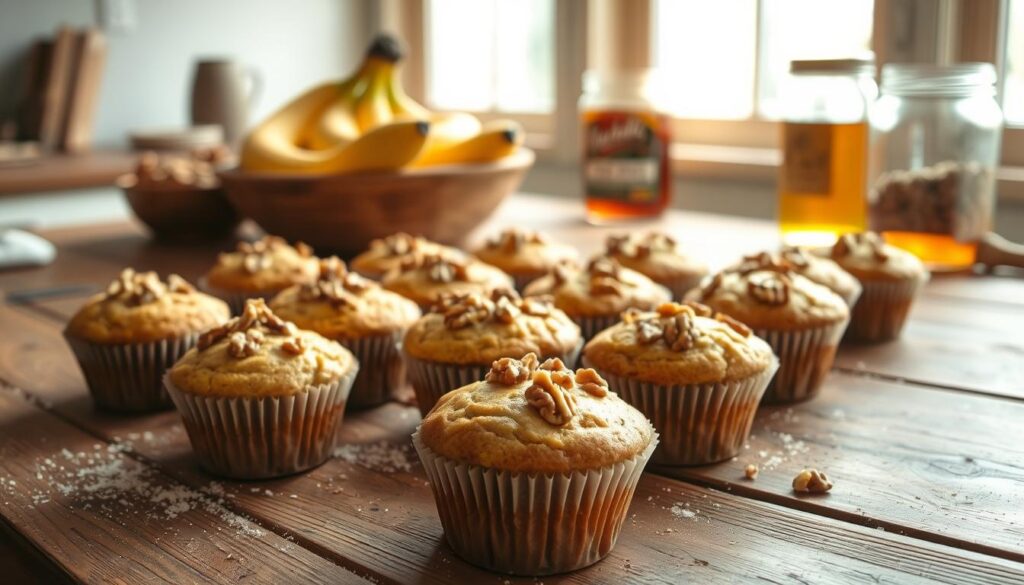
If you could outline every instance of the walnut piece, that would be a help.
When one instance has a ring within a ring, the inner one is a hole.
[[[521,230],[516,228],[507,228],[501,232],[498,236],[486,242],[486,247],[494,249],[499,249],[503,253],[509,255],[515,255],[526,244],[545,244],[545,239],[537,232]]]
[[[785,274],[769,272],[752,273],[748,279],[748,294],[757,301],[768,305],[779,306],[787,304],[789,300],[792,283],[789,277]]]
[[[713,316],[716,320],[725,324],[744,337],[749,337],[752,335],[752,331],[748,326],[728,315],[723,313],[717,313]]]
[[[238,331],[231,333],[228,337],[228,346],[227,351],[229,355],[235,358],[240,358],[249,357],[255,354],[261,346],[265,338],[260,330],[256,329],[251,329],[247,331]]]
[[[890,255],[885,249],[885,242],[876,232],[864,232],[862,233],[849,233],[841,235],[831,249],[831,258],[837,259],[850,255],[870,255],[876,262],[883,263],[889,261]]]
[[[530,377],[532,373],[537,367],[537,358],[535,354],[531,352],[519,360],[511,358],[502,358],[493,362],[491,369],[485,376],[485,380],[490,383],[511,386],[520,384],[527,381]]]
[[[194,288],[177,274],[170,275],[166,284],[161,282],[156,272],[137,273],[132,268],[125,268],[120,274],[117,279],[111,282],[105,290],[105,299],[118,299],[131,306],[137,306],[155,301],[170,293],[178,293],[187,294],[195,292]]]
[[[407,233],[401,232],[371,242],[371,247],[380,249],[388,256],[403,256],[412,252],[420,248],[421,240]]]
[[[492,321],[502,324],[512,324],[524,314],[532,316],[546,317],[552,313],[551,299],[547,297],[538,297],[523,299],[512,289],[498,289],[487,295],[476,292],[458,294],[448,293],[442,295],[437,303],[431,307],[431,312],[443,314],[446,327],[456,330],[480,323]]]
[[[665,233],[652,231],[642,236],[635,236],[627,234],[618,234],[610,235],[606,240],[606,253],[610,256],[621,256],[639,259],[648,258],[653,252],[661,252],[672,253],[676,251],[677,241]]]
[[[417,252],[405,255],[400,264],[400,271],[405,272],[421,269],[429,280],[440,283],[448,283],[456,281],[469,281],[468,265],[464,259],[455,257],[451,254],[439,253],[422,254]]]
[[[525,390],[525,397],[529,405],[536,410],[543,419],[550,424],[557,426],[562,426],[570,422],[576,411],[575,399],[570,391],[566,391],[552,380],[551,371],[540,369],[532,373],[532,384]]]
[[[301,355],[305,350],[305,343],[302,337],[294,337],[282,343],[281,348],[284,351],[292,355]]]
[[[607,381],[600,376],[597,371],[591,368],[579,368],[575,374],[575,381],[582,390],[595,397],[603,397],[607,395],[609,390]]]
[[[271,267],[272,263],[271,253],[279,249],[289,247],[287,241],[277,236],[266,236],[261,239],[253,242],[238,242],[236,252],[242,255],[241,268],[246,272],[252,274]],[[301,257],[311,257],[313,252],[312,248],[301,242],[296,242],[294,248]]]
[[[699,295],[701,300],[704,300],[712,296],[718,289],[721,285],[724,277],[723,273],[719,272],[710,277],[704,285],[700,288]]]
[[[832,489],[833,485],[824,472],[820,472],[815,469],[804,469],[794,477],[792,484],[794,492],[811,493],[825,493]]]
[[[377,285],[353,272],[348,271],[346,264],[336,256],[319,260],[319,275],[317,281],[311,284],[301,285],[298,292],[300,300],[309,302],[318,301],[324,301],[336,307],[351,305],[354,297]]]
[[[226,323],[205,332],[199,337],[196,346],[198,351],[204,351],[221,340],[228,339],[228,354],[237,358],[252,356],[261,346],[267,335],[295,337],[297,330],[293,323],[284,321],[272,313],[263,299],[249,299],[241,315],[230,320]],[[285,349],[286,352],[296,355],[302,352]]]
[[[744,475],[746,479],[753,481],[758,476],[759,470],[758,466],[754,464],[747,464],[744,469]]]
[[[695,322],[696,313],[694,308],[686,304],[672,303],[663,303],[658,307],[655,315],[645,318],[633,318],[632,322],[636,329],[637,340],[642,345],[650,345],[662,339],[672,351],[684,351],[693,347],[700,335]]]

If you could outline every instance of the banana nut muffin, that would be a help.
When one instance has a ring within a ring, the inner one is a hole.
[[[551,295],[555,306],[563,311],[580,325],[585,339],[590,339],[598,332],[618,321],[620,313],[629,308],[649,310],[672,299],[669,290],[637,272],[621,266],[615,259],[600,257],[591,260],[584,269],[563,265],[557,266],[547,275],[530,283],[524,292],[525,296]]]
[[[637,271],[672,291],[673,298],[680,298],[691,289],[698,285],[703,277],[708,274],[707,264],[681,252],[675,239],[661,232],[651,231],[643,235],[635,234],[613,234],[606,239],[605,255],[614,259],[627,268]]]
[[[597,562],[613,548],[641,472],[657,442],[654,429],[641,413],[618,398],[593,369],[571,370],[557,357],[540,363],[533,353],[520,359],[504,358],[495,362],[484,379],[447,393],[427,415],[413,439],[428,476],[448,542],[457,553],[470,562],[496,571],[535,576],[569,571]],[[492,526],[520,526],[521,530],[494,530]]]
[[[367,277],[379,280],[386,274],[400,265],[403,259],[411,254],[441,254],[462,259],[466,256],[461,250],[405,233],[399,232],[386,237],[372,240],[368,249],[352,259],[350,265],[353,270]]]
[[[103,293],[92,297],[71,318],[64,332],[67,341],[75,354],[96,404],[110,410],[141,412],[169,408],[171,403],[161,383],[162,373],[193,345],[201,332],[224,322],[231,316],[228,307],[222,300],[198,292],[178,275],[171,275],[164,284],[154,272],[137,273],[129,267]]]
[[[348,399],[348,406],[360,407],[380,404],[388,400],[391,391],[401,386],[405,376],[405,369],[397,346],[406,330],[420,317],[420,310],[415,303],[397,294],[383,289],[376,283],[348,270],[344,262],[335,257],[320,260],[320,274],[316,283],[293,286],[279,293],[269,304],[273,312],[283,319],[293,322],[300,328],[316,332],[327,338],[337,341],[354,353],[360,364],[360,370]]]
[[[531,281],[544,275],[555,266],[567,262],[576,262],[579,253],[570,246],[552,241],[538,232],[514,228],[509,228],[504,230],[494,238],[487,240],[483,246],[474,251],[474,255],[482,261],[500,268],[515,279],[517,289],[521,290]]]
[[[473,259],[466,259],[444,254],[408,254],[398,266],[385,275],[382,281],[383,287],[414,301],[422,308],[426,309],[439,300],[446,294],[463,294],[471,292],[489,293],[493,290],[513,287],[513,283],[510,277],[498,268]]]
[[[305,470],[320,464],[334,451],[348,393],[359,367],[353,355],[341,345],[314,332],[302,330],[273,314],[261,298],[248,301],[240,316],[203,334],[198,344],[176,363],[165,376],[165,385],[180,413],[197,457],[203,466],[214,473],[234,478],[251,479],[280,476]]]
[[[654,456],[654,461],[674,465],[706,464],[735,456],[746,440],[760,400],[778,364],[769,345],[754,335],[748,327],[728,316],[699,303],[664,303],[653,312],[626,311],[620,323],[599,333],[585,348],[583,361],[602,375],[622,399],[640,409],[654,424],[661,435],[660,445]]]
[[[239,242],[234,252],[220,253],[216,263],[200,281],[200,285],[210,293],[226,300],[236,314],[240,312],[248,298],[261,298],[268,299],[278,292],[292,285],[314,282],[319,272],[318,263],[309,246],[299,242],[293,247],[280,237],[267,236],[255,242]]]
[[[454,388],[482,378],[495,360],[505,357],[517,358],[533,352],[543,358],[557,357],[574,364],[583,342],[578,326],[546,298],[521,299],[513,289],[498,289],[487,295],[479,293],[448,295],[412,326],[406,334],[403,344],[421,411],[425,414],[441,395]]]
[[[779,371],[766,392],[765,400],[771,402],[790,402],[809,398],[815,394],[832,364],[839,341],[849,321],[849,310],[842,298],[824,286],[816,284],[795,271],[790,264],[769,254],[746,256],[742,262],[705,279],[701,287],[688,293],[687,300],[698,301],[747,325],[770,344],[780,361]]]
[[[858,279],[863,287],[863,294],[854,307],[847,337],[855,340],[872,342],[894,339],[900,335],[916,295],[930,276],[921,261],[911,253],[886,243],[880,236],[872,232],[856,234],[846,234],[839,238],[833,248],[817,251],[827,255],[840,266]]]
[[[763,260],[789,264],[795,273],[799,274],[812,281],[828,288],[844,299],[851,309],[862,292],[862,287],[856,278],[833,261],[827,258],[814,254],[803,248],[794,246],[786,246],[773,256],[770,252],[763,252],[758,256],[765,255],[770,257]]]

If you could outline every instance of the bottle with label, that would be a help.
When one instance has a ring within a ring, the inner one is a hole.
[[[671,201],[671,177],[669,161],[670,134],[668,117],[655,106],[652,74],[646,71],[610,72],[589,71],[584,74],[584,92],[580,100],[584,148],[582,166],[585,197],[588,221],[601,224],[659,216]]]
[[[867,112],[878,91],[873,79],[874,65],[872,60],[856,59],[795,60],[791,64],[791,76],[782,92],[783,116],[781,141],[783,157],[778,184],[779,218],[784,243],[792,245],[829,246],[843,233],[864,231],[866,224],[868,134]]]

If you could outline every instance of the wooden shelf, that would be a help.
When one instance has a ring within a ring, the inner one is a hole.
[[[13,195],[36,192],[75,189],[104,186],[112,186],[117,177],[131,170],[137,155],[129,151],[113,150],[102,150],[78,155],[58,154],[45,156],[37,160],[16,166],[0,166],[0,195]]]

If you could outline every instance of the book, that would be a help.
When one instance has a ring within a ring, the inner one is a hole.
[[[71,81],[68,87],[65,112],[59,145],[65,151],[75,153],[87,151],[91,145],[93,127],[105,63],[107,47],[105,37],[97,28],[87,28],[77,32],[71,64]]]
[[[53,41],[42,94],[42,108],[39,125],[39,141],[45,149],[55,149],[60,145],[62,124],[64,118],[71,75],[71,63],[75,40],[75,32],[70,27],[62,26],[57,31]]]

